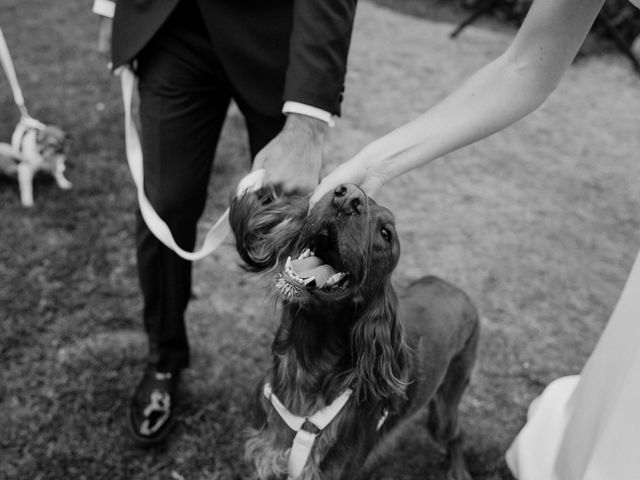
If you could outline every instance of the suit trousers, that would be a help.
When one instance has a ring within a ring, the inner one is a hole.
[[[281,130],[286,117],[279,111],[258,113],[238,92],[225,74],[225,67],[217,55],[196,0],[182,0],[165,23],[136,58],[139,81],[141,134],[144,159],[144,185],[147,196],[158,213],[169,226],[178,244],[185,249],[192,250],[195,246],[197,223],[204,209],[211,170],[218,140],[230,101],[234,99],[244,116],[247,127],[252,157]],[[191,294],[191,263],[182,259],[156,239],[148,229],[138,210],[136,231],[138,275],[144,303],[143,320],[149,343],[149,363],[160,371],[175,371],[189,366],[189,348],[184,317]],[[265,91],[260,94],[282,96],[284,85],[279,91]],[[256,77],[256,88],[261,88]]]

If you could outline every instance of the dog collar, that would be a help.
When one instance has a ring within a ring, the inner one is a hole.
[[[265,383],[263,391],[265,397],[269,399],[275,410],[290,429],[296,432],[289,454],[288,463],[288,480],[295,480],[300,476],[309,456],[317,435],[328,426],[331,421],[335,418],[346,404],[352,394],[352,389],[347,389],[330,404],[308,417],[302,417],[292,414],[281,402],[273,392],[270,383]]]

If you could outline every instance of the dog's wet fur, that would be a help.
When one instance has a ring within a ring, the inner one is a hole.
[[[284,405],[294,414],[305,418],[327,405],[349,387],[354,393],[337,417],[318,436],[300,478],[305,480],[332,479],[354,479],[374,471],[411,425],[422,422],[447,457],[449,479],[470,480],[465,464],[458,422],[458,409],[475,361],[479,325],[477,312],[465,292],[433,275],[414,281],[398,299],[390,277],[399,260],[400,246],[392,213],[369,198],[355,185],[344,185],[326,195],[309,211],[305,197],[275,198],[264,190],[243,195],[232,201],[230,218],[240,256],[251,270],[275,272],[274,292],[282,305],[282,316],[272,347],[272,364],[264,378]],[[262,395],[263,383],[257,386],[256,421],[246,445],[246,454],[261,479],[278,479],[287,477],[287,459],[294,435]],[[334,280],[304,283],[297,273],[310,249],[317,257],[312,263],[326,263]],[[387,412],[383,425],[377,428]]]

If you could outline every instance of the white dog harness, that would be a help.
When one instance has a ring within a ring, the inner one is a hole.
[[[327,427],[330,423],[339,413],[346,404],[352,394],[352,389],[347,389],[330,404],[308,417],[302,417],[292,414],[281,402],[273,392],[270,383],[265,383],[263,392],[265,397],[269,399],[275,410],[290,429],[296,432],[289,454],[288,463],[288,480],[295,480],[300,476],[309,457],[315,440],[318,434]]]
[[[37,151],[31,152],[25,152],[26,144],[30,143],[25,141],[25,137],[29,134],[34,134],[34,132],[43,131],[46,127],[43,123],[33,118],[23,116],[17,125],[12,135],[11,145],[15,152],[19,153],[21,155],[31,156],[35,154],[40,155],[41,152]],[[35,148],[38,143],[34,140],[30,142]]]

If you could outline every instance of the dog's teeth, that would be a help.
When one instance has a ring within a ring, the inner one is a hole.
[[[330,277],[326,282],[324,286],[326,287],[330,287],[335,285],[341,281],[347,275],[343,272],[338,272]]]
[[[288,276],[292,276],[292,269],[290,265],[285,265],[284,272],[284,274]]]
[[[301,279],[302,283],[302,285],[306,286],[310,284],[310,283],[315,281],[315,277],[311,276],[313,277],[308,277],[304,279]]]
[[[292,281],[300,285],[305,285],[309,282],[305,282],[305,279],[296,274],[291,264],[291,257],[288,257],[284,267],[284,274]]]

